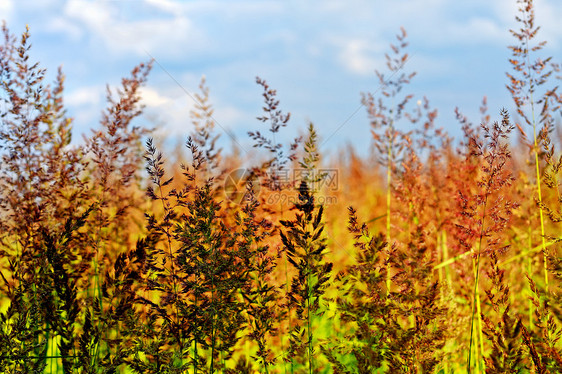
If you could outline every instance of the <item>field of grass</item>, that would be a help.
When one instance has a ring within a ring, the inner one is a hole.
[[[544,55],[531,1],[520,1],[519,29],[513,31],[507,86],[517,112],[489,110],[483,98],[480,118],[470,119],[456,112],[464,136],[455,140],[434,123],[438,114],[427,98],[409,96],[407,87],[416,74],[406,71],[408,43],[406,31],[401,29],[387,56],[387,71],[379,72],[380,90],[361,95],[371,125],[372,149],[369,156],[352,148],[339,151],[338,161],[327,162],[318,150],[319,134],[311,123],[304,137],[286,145],[274,140],[293,123],[271,87],[260,77],[255,81],[263,90],[263,113],[257,115],[256,130],[248,133],[260,155],[246,160],[236,152],[218,148],[211,93],[202,79],[191,118],[193,129],[181,151],[162,153],[147,128],[135,126],[142,111],[140,89],[148,78],[152,62],[137,65],[117,90],[109,93],[99,127],[80,145],[71,144],[72,122],[65,114],[63,72],[50,84],[44,83],[45,71],[29,57],[29,32],[16,37],[4,25],[0,56],[1,116],[0,139],[0,373],[558,373],[562,372],[562,281],[560,173],[562,169],[560,67]]]

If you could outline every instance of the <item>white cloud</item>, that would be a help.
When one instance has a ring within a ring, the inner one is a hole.
[[[510,37],[502,20],[497,17],[493,8],[490,12],[491,5],[477,1],[459,6],[444,0],[421,0],[389,2],[380,4],[380,10],[371,3],[360,0],[350,0],[346,7],[333,1],[325,1],[318,8],[319,16],[315,21],[324,23],[322,30],[330,37],[323,37],[319,31],[307,42],[311,53],[327,50],[333,50],[333,56],[347,71],[359,76],[371,76],[375,70],[384,71],[386,67],[385,53],[390,52],[389,43],[395,44],[397,40],[394,36],[400,32],[400,26],[404,26],[409,34],[407,40],[410,44],[406,51],[418,61],[421,55],[428,56],[436,52],[428,52],[436,48],[442,51],[448,48],[460,46],[496,45],[505,46]],[[435,59],[439,66],[427,64],[424,59],[424,70],[442,71],[448,64]],[[416,70],[420,70],[415,62]],[[347,20],[353,20],[352,25]]]
[[[67,2],[64,10],[65,14],[71,18],[82,22],[86,25],[97,30],[103,29],[104,27],[108,26],[114,15],[111,14],[115,12],[110,2],[93,2],[82,0],[76,0]]]
[[[160,85],[153,85],[141,88],[142,103],[146,105],[144,118],[149,122],[148,127],[155,126],[157,130],[156,134],[160,136],[175,136],[186,137],[193,129],[191,112],[194,108],[193,94],[199,90],[188,90],[188,94],[174,83],[168,82]],[[246,123],[256,117],[254,113],[249,114],[228,102],[224,102],[211,91],[210,103],[214,109],[213,117],[216,123],[215,132],[225,138],[229,138],[225,131],[230,131],[242,123]],[[186,74],[179,79],[182,83],[187,82],[186,87],[197,87],[199,77]]]
[[[156,127],[156,135],[161,136],[171,136],[187,134],[192,128],[189,112],[193,107],[192,100],[178,87],[174,84],[170,83],[147,86],[141,88],[141,92],[142,103],[147,106],[144,111],[144,117],[148,122],[148,127]]]
[[[189,19],[181,11],[180,5],[169,1],[149,1],[148,5],[156,5],[161,9],[163,8],[172,12],[173,17],[151,17],[141,20],[133,20],[127,19],[129,9],[125,8],[121,9],[117,5],[125,6],[119,2],[105,2],[101,1],[91,2],[83,0],[75,0],[67,3],[64,10],[64,16],[73,23],[85,28],[95,38],[99,38],[114,52],[121,54],[134,53],[139,56],[146,56],[145,52],[172,55],[178,53],[189,40],[201,36],[196,34]]]
[[[451,57],[447,56],[438,57],[419,53],[421,54],[411,54],[407,63],[406,72],[416,71],[418,75],[427,77],[432,76],[441,76],[444,74],[454,73],[459,70],[454,61]]]
[[[89,129],[94,128],[101,117],[101,112],[103,108],[102,100],[104,99],[105,89],[104,85],[95,85],[91,86],[83,86],[67,92],[65,95],[65,103],[68,110],[68,115],[73,118],[74,126],[76,130],[75,135],[79,135],[83,134],[88,135],[90,134]]]
[[[0,14],[2,14],[2,20],[4,20],[7,22],[9,22],[12,15],[13,14],[14,6],[13,0],[0,0]]]
[[[84,30],[75,23],[71,22],[67,19],[62,17],[53,17],[48,20],[46,27],[47,31],[54,32],[60,32],[68,36],[71,40],[76,41],[80,40],[84,34]]]
[[[334,44],[339,48],[338,57],[341,64],[349,71],[358,75],[372,75],[375,70],[380,70],[384,65],[384,50],[381,46],[366,39],[335,39]]]
[[[172,1],[173,0],[146,0],[146,3],[157,8],[161,10],[175,15],[179,15],[182,13],[183,9],[182,5],[180,3]]]
[[[234,106],[230,105],[223,105],[216,107],[214,118],[215,118],[217,122],[216,131],[222,133],[223,129],[231,129],[249,119],[254,120],[256,114],[250,114],[245,112]],[[224,134],[220,136],[227,136]]]
[[[243,1],[232,1],[202,0],[185,2],[185,9],[188,14],[201,13],[219,13],[223,16],[231,18],[247,16],[252,15],[252,16],[259,15],[263,17],[269,17],[273,15],[279,15],[289,8],[289,2],[281,1],[257,1],[253,0]]]
[[[434,11],[420,11],[420,22],[414,23],[413,34],[417,36],[422,35],[426,36],[429,44],[451,45],[460,44],[493,44],[504,47],[508,44],[512,44],[514,40],[508,29],[517,29],[521,26],[514,20],[520,6],[515,0],[477,0],[465,3],[467,17],[458,18],[463,14],[455,11],[459,3],[451,2],[446,2]],[[535,0],[534,5],[536,26],[540,26],[539,38],[547,40],[555,44],[559,43],[562,38],[562,30],[559,25],[562,17],[562,3],[558,0]],[[412,14],[411,20],[418,18]]]
[[[558,49],[562,43],[562,29],[560,26],[560,22],[562,18],[562,3],[558,0],[553,0],[549,1],[537,1],[535,5],[536,7],[536,24],[541,26],[541,30],[539,32],[539,40],[546,40],[549,46],[549,44]]]
[[[68,106],[73,107],[78,107],[87,105],[90,106],[98,106],[104,96],[105,88],[99,85],[97,86],[81,87],[69,92],[65,96],[65,102]]]
[[[41,39],[41,44],[55,43],[68,53],[64,62],[85,85],[115,80],[115,72],[147,58],[146,51],[160,61],[166,73],[156,64],[142,93],[149,115],[143,119],[163,124],[164,131],[183,136],[192,129],[189,113],[194,101],[167,76],[167,70],[191,93],[196,92],[201,72],[210,76],[211,101],[216,109],[215,117],[223,127],[239,130],[259,114],[259,91],[252,82],[255,75],[264,77],[293,100],[302,112],[291,110],[297,119],[307,114],[318,120],[329,119],[327,107],[340,105],[334,97],[341,94],[338,89],[351,96],[375,79],[374,70],[385,71],[385,54],[402,24],[407,30],[411,58],[406,71],[418,71],[420,76],[414,82],[427,77],[428,97],[448,102],[452,101],[450,92],[441,93],[433,85],[453,84],[458,71],[458,61],[467,56],[485,59],[482,51],[499,50],[510,56],[505,46],[515,42],[507,30],[519,27],[514,18],[518,8],[515,0],[473,0],[469,2],[455,2],[448,0],[410,0],[379,2],[368,0],[283,1],[229,0],[146,0],[138,1],[66,0],[0,0],[0,16],[11,15],[17,21],[30,22],[30,27],[56,33]],[[535,0],[537,24],[541,26],[538,39],[548,39],[547,48],[558,47],[562,42],[562,2],[558,0]],[[104,87],[85,87],[69,93],[67,102],[84,124],[88,116],[97,121],[100,108],[104,106]],[[109,64],[100,66],[99,61],[84,56],[100,58],[108,57]],[[482,80],[483,91],[491,79]],[[460,106],[468,95],[457,99]]]
[[[140,95],[142,99],[142,103],[148,107],[158,107],[163,106],[169,104],[172,100],[168,97],[162,95],[155,89],[148,87],[142,87],[140,90]]]
[[[461,42],[469,44],[494,43],[498,43],[504,45],[509,36],[505,31],[498,21],[491,18],[477,17],[472,17],[467,20],[467,22],[459,24],[455,23],[451,23],[447,24],[447,28],[443,34],[450,42]]]
[[[182,51],[193,33],[190,22],[185,18],[182,17],[171,20],[152,20],[131,22],[114,28],[111,36],[106,33],[106,40],[111,47],[115,50],[130,50],[135,52],[140,55],[144,55],[145,51],[162,54],[173,55]]]
[[[562,29],[560,26],[560,21],[562,18],[562,2],[559,0],[534,0],[535,18],[535,25],[541,28],[537,36],[537,41],[547,40],[547,47],[559,48],[562,43]],[[515,44],[515,39],[507,32],[510,28],[518,31],[521,25],[515,21],[515,16],[519,15],[518,8],[521,6],[512,0],[497,0],[492,2],[488,2],[492,9],[496,18],[501,20],[501,27],[509,38],[509,44]]]

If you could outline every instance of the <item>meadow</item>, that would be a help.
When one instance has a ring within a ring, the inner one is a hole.
[[[64,75],[60,68],[55,82],[45,82],[46,71],[30,58],[30,31],[14,36],[4,24],[0,56],[1,115],[0,140],[0,373],[558,373],[562,372],[562,268],[560,224],[562,215],[559,175],[562,170],[560,68],[544,51],[531,0],[521,1],[512,45],[505,50],[512,67],[505,84],[513,98],[514,113],[496,107],[489,110],[483,97],[480,118],[471,119],[455,111],[463,136],[455,140],[435,124],[438,112],[427,99],[408,94],[408,86],[416,74],[407,70],[408,38],[403,28],[388,50],[386,71],[377,72],[380,88],[361,97],[371,128],[372,148],[368,155],[353,148],[339,150],[337,161],[326,161],[319,150],[320,134],[311,122],[304,136],[286,145],[275,140],[294,123],[266,79],[255,79],[263,93],[263,113],[257,113],[256,129],[248,133],[258,155],[247,160],[235,149],[218,149],[211,91],[202,79],[190,119],[193,129],[181,149],[165,152],[140,119],[143,110],[141,92],[154,62],[138,64],[116,90],[109,90],[99,126],[80,143],[72,142],[72,121],[66,114],[64,103]]]

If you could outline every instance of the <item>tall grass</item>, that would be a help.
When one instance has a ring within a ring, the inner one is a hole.
[[[455,110],[463,135],[456,141],[435,124],[438,113],[427,98],[403,93],[415,73],[405,73],[407,34],[402,29],[387,58],[388,72],[377,72],[382,89],[361,96],[372,130],[372,154],[361,158],[353,147],[340,151],[338,161],[325,161],[316,127],[310,124],[301,149],[301,138],[284,145],[279,133],[292,125],[289,112],[283,111],[276,91],[262,78],[255,79],[263,91],[263,113],[257,116],[258,130],[248,132],[257,152],[246,159],[239,152],[219,149],[210,90],[202,79],[191,116],[193,129],[174,163],[140,123],[143,106],[139,88],[147,81],[152,63],[139,64],[117,89],[109,90],[99,127],[80,145],[71,144],[72,122],[64,110],[64,76],[60,69],[53,83],[45,83],[46,72],[30,58],[29,30],[16,39],[4,25],[0,56],[1,117],[0,214],[0,372],[7,373],[455,373],[463,372],[557,373],[562,371],[561,263],[559,225],[562,219],[559,179],[562,166],[557,132],[562,98],[556,88],[558,66],[542,56],[532,1],[520,1],[519,23],[507,85],[516,105],[516,116],[495,107],[490,115],[484,98],[479,119],[472,120]]]

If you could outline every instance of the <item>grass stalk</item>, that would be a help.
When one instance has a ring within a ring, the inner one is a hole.
[[[215,300],[215,290],[214,271],[217,267],[217,261],[215,251],[215,245],[211,244],[210,253],[211,251],[211,257],[213,260],[213,270],[211,270],[211,309],[212,313],[211,318],[211,352],[210,373],[214,373],[214,361],[216,342],[216,335],[217,333],[216,328],[216,324],[217,312],[216,314],[217,306]],[[212,243],[212,239],[208,230],[206,233],[206,238],[209,243]]]
[[[392,246],[391,241],[391,196],[392,174],[392,157],[393,135],[393,128],[391,124],[390,129],[391,135],[389,141],[387,152],[388,159],[387,162],[387,178],[386,205],[387,203],[386,212],[386,238],[389,248],[393,247]],[[390,294],[391,282],[390,266],[387,266],[386,277],[387,296]]]
[[[307,329],[308,351],[309,374],[313,374],[313,361],[312,340],[313,336],[312,332],[311,313],[310,307],[312,295],[311,284],[311,274],[310,269],[307,265]],[[309,252],[311,248],[307,248],[306,251]]]
[[[96,297],[99,299],[100,316],[103,312],[103,304],[102,299],[101,286],[99,280],[99,248],[101,240],[101,209],[102,204],[100,204],[98,214],[98,220],[94,260],[94,283],[95,281],[94,290],[94,302],[96,301]],[[100,341],[98,340],[95,345],[94,349],[94,353],[92,359],[92,367],[96,367],[95,366],[98,360],[99,350]],[[103,200],[103,194],[102,196],[102,202]]]
[[[533,128],[533,138],[534,146],[533,148],[535,164],[536,182],[536,189],[538,197],[541,234],[541,240],[543,259],[543,269],[544,275],[545,293],[548,294],[549,290],[549,276],[546,244],[543,205],[541,186],[541,176],[539,162],[539,146],[537,138],[535,107],[534,96],[534,84],[533,71],[530,62],[530,49],[529,34],[524,32],[524,45],[526,49],[526,62],[527,72],[530,84],[529,96],[529,100],[531,108],[531,120]],[[547,329],[548,338],[551,338],[550,330]]]
[[[288,256],[286,255],[282,257],[284,257],[284,262],[285,284],[285,290],[287,296],[290,291],[290,285],[288,269]],[[289,305],[288,319],[289,330],[292,325],[292,316],[290,311],[291,305]],[[291,374],[295,373],[294,372],[294,361],[292,355],[290,358],[290,370]],[[282,219],[284,219],[284,213],[285,213],[283,204],[279,201],[280,209],[280,214]],[[281,341],[283,352],[286,355],[285,343],[284,336]],[[283,367],[286,374],[287,372],[286,365],[284,363]]]
[[[536,175],[536,189],[538,197],[539,205],[539,212],[541,232],[541,239],[543,258],[543,264],[545,287],[546,292],[548,292],[549,282],[548,276],[546,247],[544,217],[542,205],[542,195],[540,179],[541,179],[539,163],[538,148],[538,143],[536,130],[535,115],[533,97],[532,92],[530,101],[531,105],[532,120],[533,128],[534,150],[535,169]],[[530,67],[529,69],[529,75],[530,73]]]
[[[168,249],[168,253],[170,258],[170,263],[172,278],[174,304],[176,311],[176,325],[179,329],[179,311],[177,303],[178,296],[178,292],[177,279],[175,270],[174,257],[172,248],[171,237],[169,226],[166,226],[165,232],[166,236]],[[161,204],[164,212],[164,216],[167,216],[170,210],[168,206],[164,202],[165,200],[163,192],[163,187],[159,179],[157,185],[159,189]],[[182,354],[184,343],[182,338],[180,336],[180,366],[183,366],[183,354]]]
[[[442,245],[442,239],[441,232],[438,232],[437,237],[437,242],[436,246],[437,250],[437,258],[440,263],[444,260],[445,256],[445,252]],[[443,284],[444,275],[443,274],[443,269],[439,268],[441,269],[438,269],[438,274],[439,284]],[[444,288],[442,286],[441,291],[441,302],[444,302],[445,298],[444,292],[445,292]]]
[[[449,256],[447,240],[447,235],[446,231],[443,230],[441,233],[441,237],[442,237],[441,241],[443,253],[443,259],[445,263],[449,260]],[[445,270],[448,287],[452,287],[452,277],[451,270],[449,266],[446,266]]]
[[[531,118],[533,129],[534,153],[536,180],[536,188],[539,204],[539,211],[541,234],[541,239],[543,258],[543,264],[545,287],[545,291],[548,292],[549,284],[547,264],[546,242],[545,235],[545,230],[544,217],[542,203],[541,179],[538,150],[539,147],[537,137],[535,114],[533,95],[533,90],[531,89],[530,94]],[[527,53],[527,66],[529,77],[532,77],[529,53]],[[525,42],[526,47],[529,48],[529,41],[527,36]]]
[[[473,256],[474,287],[471,317],[471,324],[470,347],[472,347],[473,342],[474,320],[475,308],[477,313],[478,323],[478,334],[477,345],[480,349],[479,353],[476,357],[476,361],[477,373],[480,372],[481,364],[484,357],[483,334],[481,305],[479,285],[480,269],[480,261],[482,246],[484,235],[484,227],[486,216],[486,207],[488,198],[488,194],[486,194],[483,205],[483,210],[481,220],[481,227],[477,251],[475,260]],[[468,367],[468,371],[470,374],[471,350],[469,350]],[[475,250],[471,249],[473,255]]]
[[[286,294],[288,295],[290,291],[290,283],[288,275],[288,260],[287,256],[284,256],[284,266],[285,274],[286,282],[285,280],[286,290]],[[290,370],[291,374],[295,373],[294,372],[294,361],[292,355],[290,358]],[[290,306],[289,304],[289,310],[288,317],[289,329],[292,325],[292,317],[290,311],[291,304]],[[286,355],[286,351],[284,345],[284,337],[282,337],[281,341],[283,350]],[[284,368],[285,373],[287,372],[285,363],[283,366]]]
[[[535,304],[533,304],[533,300],[529,297],[529,326],[533,326],[533,316],[535,313]],[[533,269],[533,265],[532,256],[528,256],[527,259],[527,274],[532,274]],[[533,239],[531,229],[531,227],[529,227],[529,251],[532,250],[533,246]],[[529,288],[529,296],[533,296],[533,289],[532,291],[531,286],[528,282],[527,285],[528,290]]]

